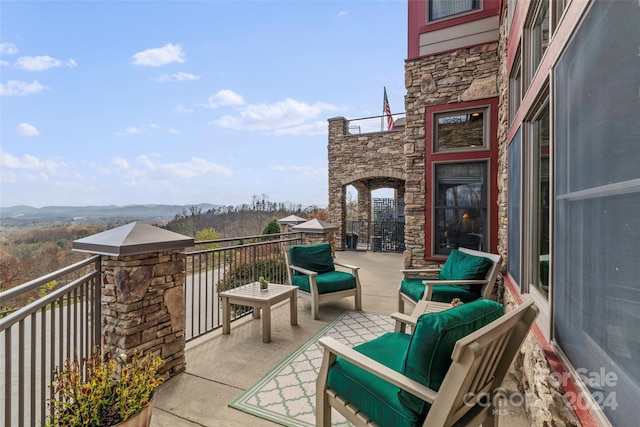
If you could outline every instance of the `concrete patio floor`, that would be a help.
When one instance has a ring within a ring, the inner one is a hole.
[[[186,351],[186,371],[170,379],[157,390],[151,425],[155,427],[234,426],[272,426],[279,425],[226,406],[234,399],[317,332],[344,311],[354,308],[352,298],[321,304],[319,320],[312,320],[310,313],[310,302],[305,297],[298,297],[298,326],[290,326],[288,301],[281,304],[272,309],[272,342],[262,343],[260,321],[249,316],[232,323],[230,335],[222,335],[220,329],[187,344]],[[336,261],[359,266],[363,291],[362,300],[363,310],[376,313],[389,314],[397,311],[397,289],[402,278],[403,254],[342,251],[336,253]],[[516,427],[529,426],[523,409],[519,407],[508,407],[501,410],[499,424]],[[512,379],[505,385],[508,390],[516,390]]]

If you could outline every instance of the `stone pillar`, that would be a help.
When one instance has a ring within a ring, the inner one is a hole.
[[[335,117],[328,119],[328,153],[330,169],[328,187],[328,197],[329,203],[328,207],[329,217],[329,221],[338,227],[337,236],[343,236],[336,241],[338,247],[333,249],[343,249],[343,238],[345,234],[344,226],[346,215],[346,186],[340,181],[340,177],[331,172],[331,165],[338,159],[342,158],[343,152],[343,142],[349,133],[348,131],[349,121],[343,117]]]
[[[131,355],[136,351],[155,354],[161,356],[164,362],[160,372],[172,376],[186,369],[185,351],[185,309],[184,292],[185,270],[185,250],[173,250],[125,256],[104,256],[102,262],[103,276],[102,303],[103,347],[106,353]]]
[[[160,356],[164,362],[158,371],[166,378],[185,370],[185,311],[184,290],[186,263],[185,249],[194,246],[194,239],[141,222],[135,222],[74,241],[72,250],[102,255],[102,281],[101,286],[102,336],[103,351],[109,355],[125,354],[128,358],[136,351]]]

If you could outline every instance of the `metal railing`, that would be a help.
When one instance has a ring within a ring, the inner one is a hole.
[[[57,283],[57,289],[13,312],[0,320],[0,399],[4,404],[0,419],[5,426],[44,425],[47,417],[47,401],[51,396],[52,373],[68,359],[84,360],[101,341],[101,302],[100,256],[94,256],[87,259],[7,291],[0,293],[0,306],[53,283]]]
[[[349,120],[347,133],[351,135],[357,135],[370,133],[383,132],[387,131],[387,115],[381,115],[379,116],[373,116],[354,119]],[[397,113],[391,115],[396,125],[395,131],[399,131],[404,129],[404,120],[407,115],[403,112]]]
[[[286,283],[287,277],[286,266],[282,251],[282,245],[301,244],[302,238],[301,233],[285,233],[279,234],[249,236],[196,242],[196,250],[187,253],[186,265],[185,296],[186,319],[185,332],[186,341],[190,341],[222,326],[222,308],[220,304],[219,292],[257,281],[261,276],[273,283]],[[251,312],[250,308],[234,306],[232,310],[232,321]]]
[[[11,306],[13,301],[23,306],[6,311],[0,321],[0,402],[4,402],[0,415],[0,426],[44,425],[49,415],[47,402],[51,397],[51,383],[54,371],[68,359],[81,361],[90,357],[93,349],[101,345],[101,256],[97,255],[4,292],[0,293],[0,307]],[[261,275],[273,283],[287,283],[286,265],[282,252],[282,245],[302,244],[302,233],[283,233],[279,234],[251,236],[196,242],[195,250],[187,252],[185,286],[186,341],[190,341],[222,326],[222,315],[218,292],[257,281]],[[233,306],[232,321],[251,312],[249,307]],[[43,297],[24,305],[27,296]]]

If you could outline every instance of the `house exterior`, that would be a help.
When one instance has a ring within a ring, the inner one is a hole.
[[[542,310],[535,329],[517,362],[522,378],[523,402],[533,425],[637,425],[640,413],[640,264],[635,259],[640,247],[640,3],[628,0],[409,0],[408,5],[408,55],[405,66],[406,116],[404,151],[406,242],[405,265],[415,267],[443,261],[454,247],[465,246],[503,254],[507,261],[499,296],[511,305],[530,295]]]
[[[501,254],[506,259],[496,297],[511,306],[528,297],[534,298],[542,312],[516,363],[522,394],[508,398],[521,400],[533,425],[637,425],[640,413],[640,264],[635,259],[640,247],[640,2],[630,0],[408,0],[408,51],[405,67],[405,128],[362,135],[351,134],[349,121],[341,117],[329,119],[329,178],[330,222],[338,225],[341,238],[345,236],[345,187],[352,184],[358,191],[358,214],[365,221],[371,214],[371,190],[390,186],[404,204],[404,267],[417,268],[444,262],[452,249],[462,246]]]

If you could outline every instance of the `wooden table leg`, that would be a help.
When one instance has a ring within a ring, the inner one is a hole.
[[[267,343],[271,341],[271,308],[270,304],[266,304],[266,305],[262,307],[262,327],[263,343]]]
[[[223,317],[223,334],[230,334],[230,306],[228,298],[223,296],[221,299],[222,299]]]
[[[290,319],[291,325],[297,325],[297,289],[293,289],[291,294],[290,303]]]

